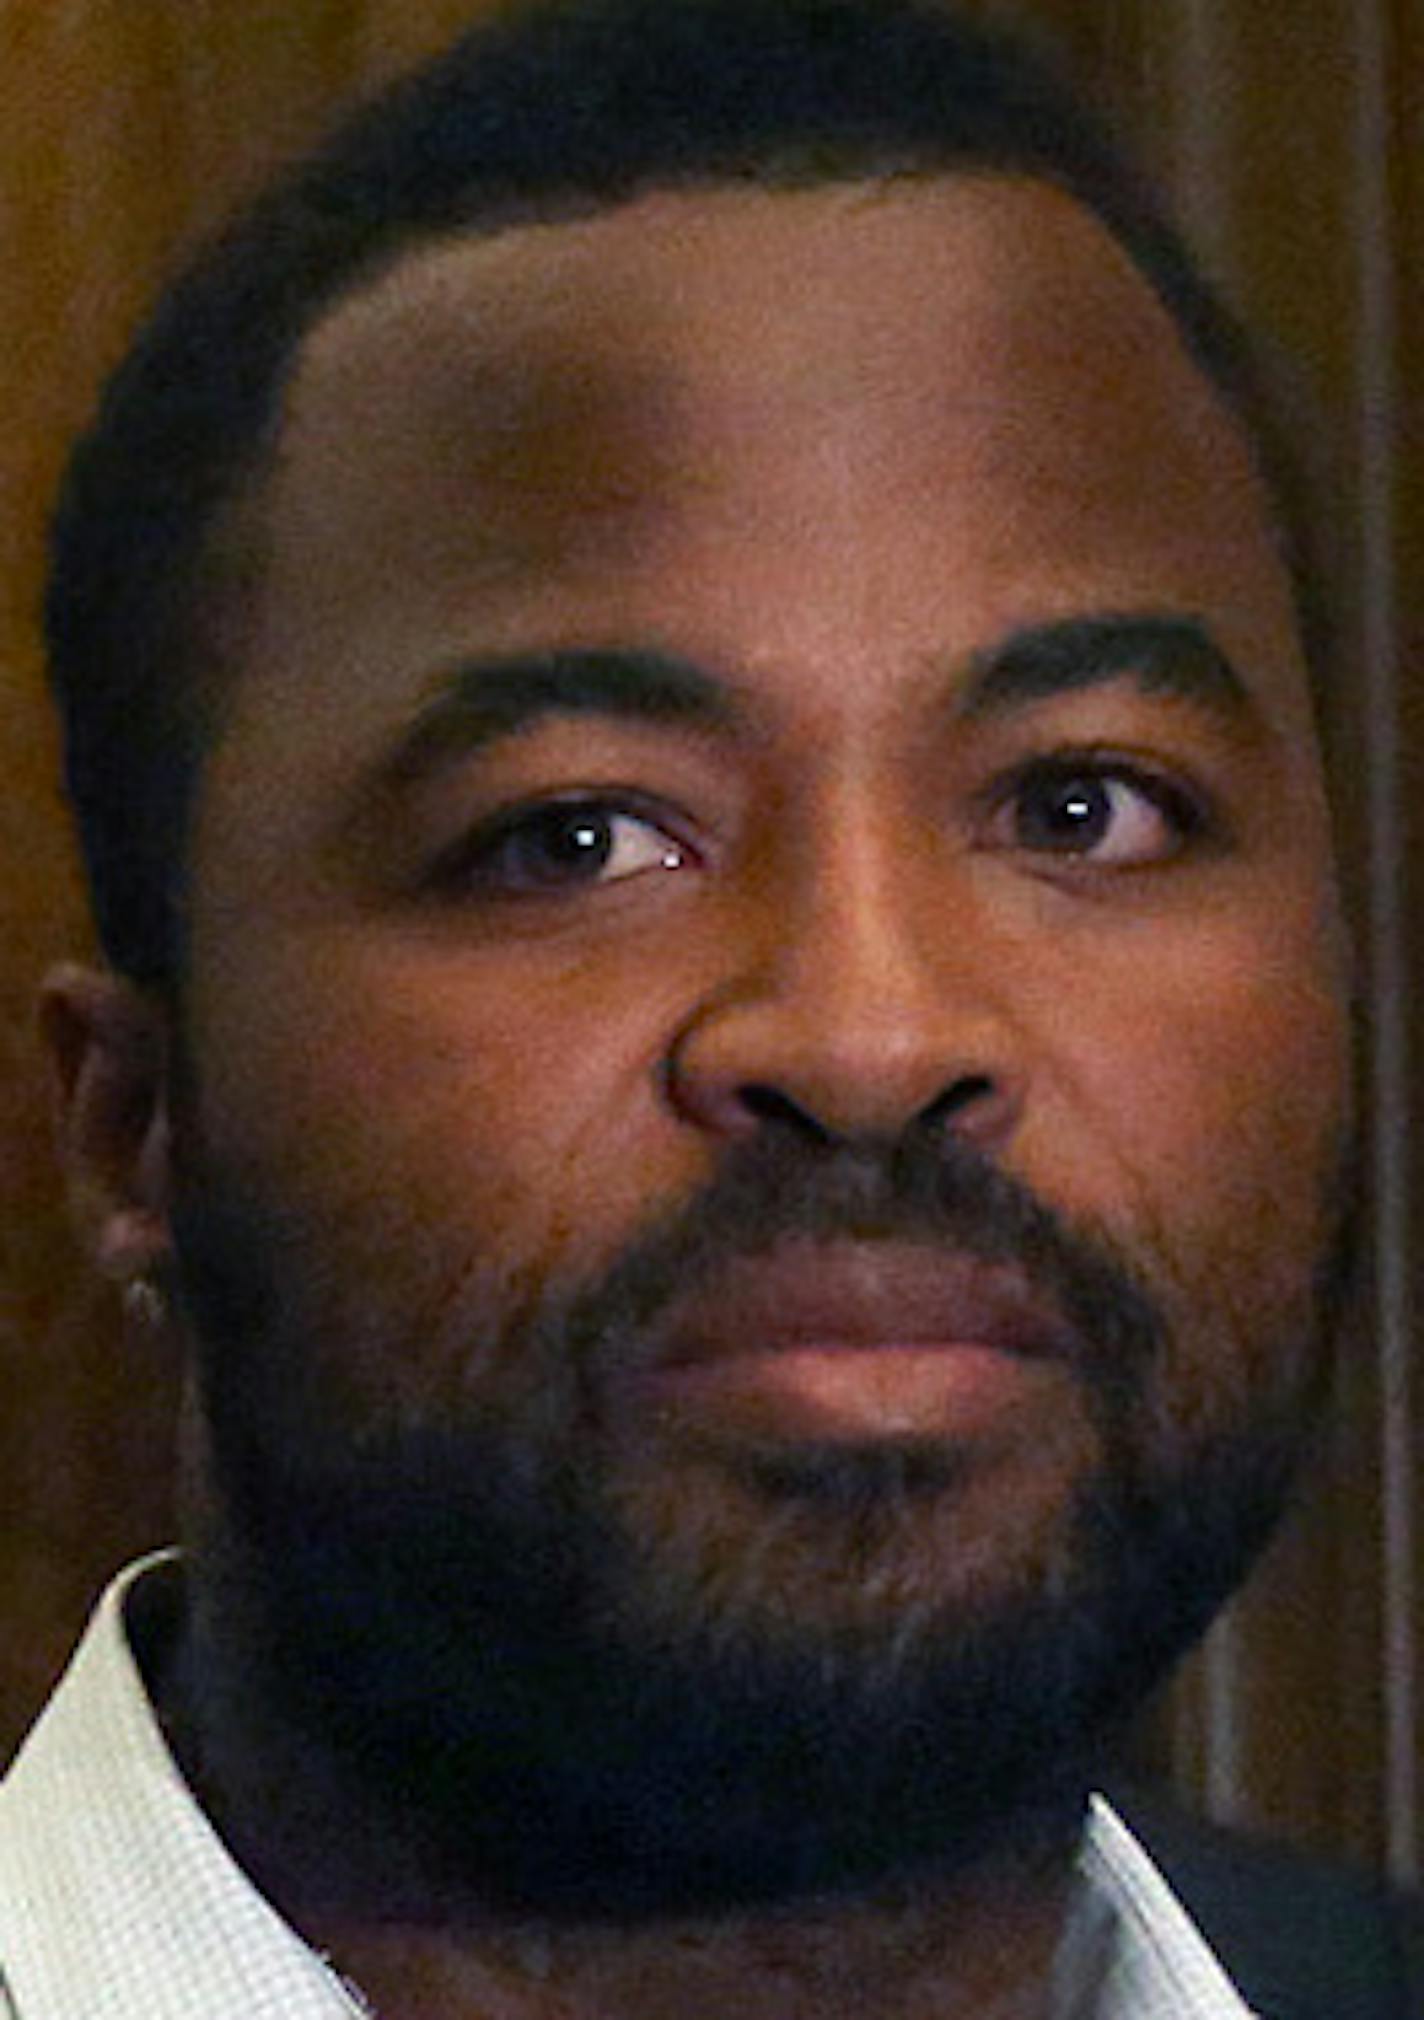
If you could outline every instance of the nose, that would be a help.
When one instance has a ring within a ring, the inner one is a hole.
[[[1000,1151],[1019,1125],[1026,1093],[1025,1042],[1008,1005],[1008,985],[982,899],[957,901],[946,883],[919,870],[907,877],[884,875],[865,862],[848,871],[844,861],[801,902],[765,901],[719,980],[679,1029],[667,1055],[668,1096],[683,1117],[710,1133],[739,1139],[780,1125],[825,1143],[894,1138],[915,1127],[954,1133],[983,1151]]]

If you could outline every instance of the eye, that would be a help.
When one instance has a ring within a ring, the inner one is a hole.
[[[1080,860],[1101,868],[1138,868],[1163,862],[1175,856],[1203,826],[1203,810],[1190,794],[1172,782],[1117,761],[1079,759],[1038,763],[1022,771],[999,800],[995,815],[1000,845],[1033,854]]]
[[[606,802],[581,800],[548,802],[505,817],[461,846],[450,873],[466,886],[496,895],[551,895],[626,881],[652,872],[678,870],[686,866],[690,853],[678,839],[649,817]]]

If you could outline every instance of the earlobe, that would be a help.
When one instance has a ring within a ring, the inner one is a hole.
[[[102,1275],[127,1284],[161,1269],[169,1251],[168,1214],[170,1163],[168,1119],[169,1024],[166,1009],[150,994],[112,972],[68,964],[53,970],[42,985],[39,1022],[54,1069],[58,1134],[72,1217],[85,1248]]]

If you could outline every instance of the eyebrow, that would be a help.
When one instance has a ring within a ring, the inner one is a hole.
[[[579,648],[456,662],[441,675],[434,690],[377,768],[377,781],[384,787],[409,788],[551,717],[587,714],[724,732],[735,727],[738,713],[732,692],[711,674],[674,655],[647,649],[604,650]],[[990,716],[1130,676],[1144,692],[1178,697],[1238,721],[1250,715],[1252,704],[1241,679],[1203,621],[1175,613],[1134,612],[1077,617],[1022,629],[973,657],[954,711],[962,720]]]
[[[1202,619],[1173,612],[1126,612],[1077,617],[1016,631],[999,644],[974,657],[955,711],[963,718],[997,715],[1042,700],[1130,677],[1143,693],[1178,698],[1238,722],[1252,715],[1254,704],[1240,676]]]
[[[515,736],[550,717],[587,714],[724,731],[732,726],[735,710],[729,691],[706,672],[671,655],[642,649],[612,651],[577,649],[455,663],[379,766],[380,780],[390,786],[412,786],[494,743]]]

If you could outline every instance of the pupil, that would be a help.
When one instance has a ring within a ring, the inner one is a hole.
[[[593,873],[604,867],[612,852],[611,826],[608,818],[582,811],[575,813],[551,810],[527,840],[526,863],[535,875],[547,876],[570,872]]]
[[[1070,779],[1046,786],[1025,808],[1021,822],[1023,842],[1036,847],[1079,847],[1100,840],[1110,821],[1111,803],[1107,787],[1097,780]]]
[[[606,823],[584,815],[571,820],[567,820],[555,830],[555,853],[568,861],[586,862],[596,858],[600,862],[606,858],[609,848],[609,837]]]

